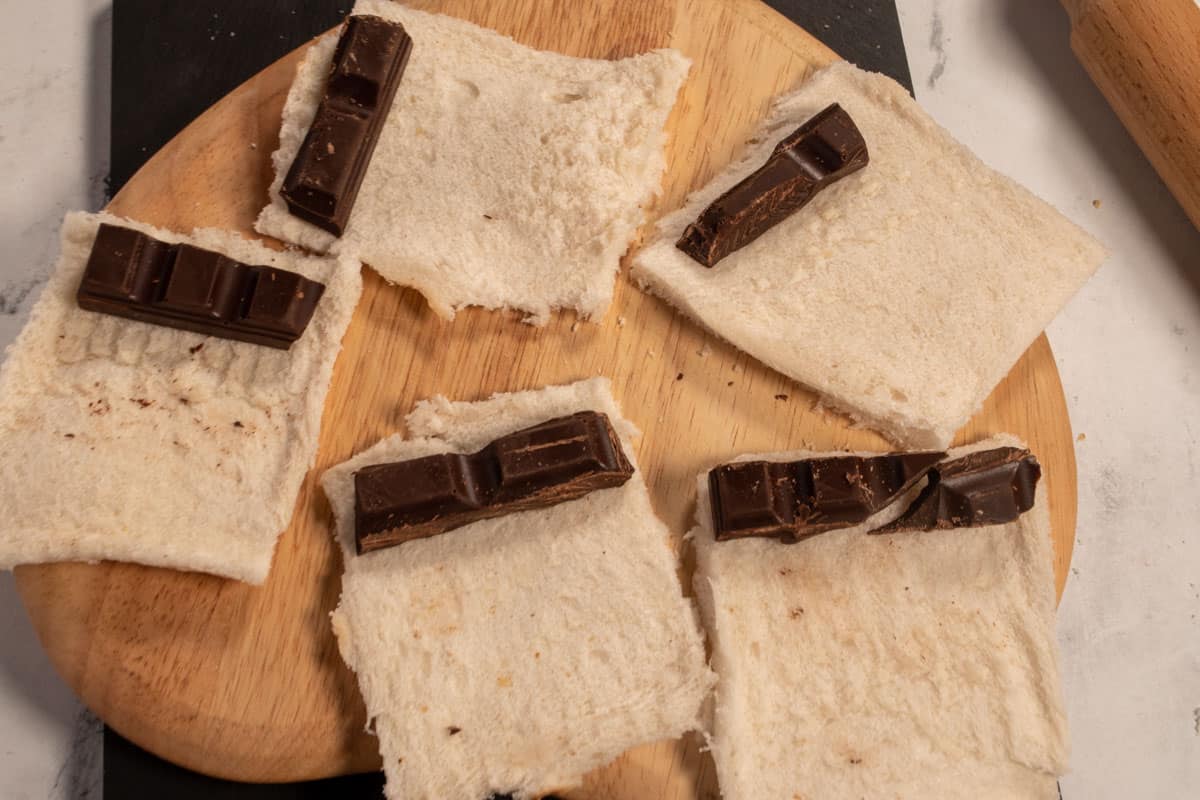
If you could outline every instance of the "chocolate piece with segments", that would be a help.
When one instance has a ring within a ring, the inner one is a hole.
[[[714,201],[684,231],[676,246],[699,263],[710,268],[731,253],[745,246],[807,204],[820,190],[866,166],[870,158],[864,138],[849,115],[836,103],[830,105],[778,143],[764,164]]]
[[[1027,450],[1010,446],[971,453],[938,465],[930,471],[929,482],[900,517],[891,523],[873,531],[877,534],[993,525],[1011,522],[1033,507],[1041,468],[1036,458]]]
[[[842,456],[786,462],[750,461],[724,464],[709,471],[709,485],[715,538],[719,541],[751,537],[776,537],[789,544],[822,532],[860,524],[908,490],[947,454],[941,452],[917,452],[865,457]]]
[[[190,245],[165,243],[134,229],[102,223],[99,227],[77,294],[77,304],[83,309],[194,332],[287,350],[306,328],[326,287],[297,273],[270,267],[243,264],[218,253]]]
[[[623,485],[634,472],[606,415],[591,410],[547,421],[499,438],[474,454],[443,454],[365,467],[355,473],[355,536],[359,554],[448,531],[471,523],[507,514],[546,507],[581,497],[593,491]]]
[[[369,15],[355,15],[347,18],[335,51],[325,91],[306,136],[285,178],[280,192],[291,214],[339,236],[343,233],[412,50],[412,41],[402,25]]]

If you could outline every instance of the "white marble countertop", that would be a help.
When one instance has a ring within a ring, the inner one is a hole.
[[[1200,238],[1069,52],[1066,17],[1057,4],[1028,0],[900,0],[901,18],[918,98],[943,125],[995,167],[1023,182],[1101,239],[1113,253],[1100,272],[1055,321],[1049,331],[1064,383],[1077,441],[1080,504],[1077,543],[1058,628],[1073,743],[1072,770],[1061,782],[1065,800],[1176,799],[1200,794]],[[0,347],[14,339],[53,263],[61,217],[70,208],[98,208],[108,167],[108,0],[48,0],[10,12],[0,48],[0,174],[9,175],[4,193],[0,282]],[[4,799],[98,797],[99,728],[52,671],[22,610],[11,575],[0,572],[0,796]]]

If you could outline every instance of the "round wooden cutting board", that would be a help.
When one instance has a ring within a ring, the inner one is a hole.
[[[694,475],[740,452],[785,449],[890,449],[886,441],[816,408],[814,395],[715,338],[620,277],[612,309],[600,324],[577,323],[572,314],[559,314],[542,330],[520,324],[515,315],[471,310],[447,324],[433,314],[417,292],[389,286],[368,269],[361,303],[346,336],[324,413],[317,463],[303,485],[290,526],[279,541],[269,581],[261,588],[203,575],[115,563],[30,566],[17,569],[17,585],[55,667],[88,706],[122,735],[170,761],[213,775],[251,781],[290,781],[379,768],[375,738],[364,732],[365,712],[352,675],[339,657],[327,618],[339,595],[341,564],[331,533],[331,513],[315,482],[323,470],[401,427],[415,401],[436,394],[469,400],[602,374],[610,377],[625,414],[645,432],[637,453],[658,512],[674,532],[687,531],[694,511]],[[446,0],[418,5],[473,20],[529,45],[579,56],[618,58],[662,46],[678,47],[695,62],[670,121],[669,168],[651,218],[672,207],[729,161],[776,94],[796,84],[810,70],[836,56],[792,23],[753,0],[561,0]],[[270,66],[206,112],[150,160],[110,204],[111,211],[179,231],[212,225],[251,233],[253,220],[265,202],[280,115],[300,51]],[[1073,445],[1061,385],[1047,340],[1040,337],[959,437],[961,443],[1006,430],[1026,438],[1043,462],[1052,513],[1059,590],[1064,582],[1073,541],[1076,505]],[[619,799],[716,797],[711,760],[692,739],[643,746],[591,775],[572,798]]]

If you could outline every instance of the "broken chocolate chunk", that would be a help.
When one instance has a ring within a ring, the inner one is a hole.
[[[190,245],[165,243],[134,229],[102,223],[99,227],[77,294],[77,304],[84,309],[208,335],[285,349],[300,337],[307,326],[325,289],[324,285],[293,272],[269,267],[243,264],[221,254]],[[188,349],[193,354],[201,350],[202,344]]]
[[[830,105],[778,143],[764,164],[714,201],[684,231],[676,246],[699,263],[710,268],[731,253],[745,246],[807,204],[820,190],[868,165],[869,156],[865,140],[850,116],[836,103]]]
[[[1037,459],[1027,450],[1010,446],[975,452],[937,465],[929,472],[929,481],[903,514],[893,522],[873,531],[878,534],[993,525],[1011,522],[1033,507],[1041,469]]]
[[[339,236],[343,233],[411,53],[412,41],[402,25],[371,15],[352,15],[347,19],[335,50],[325,91],[306,136],[279,191],[291,214]]]
[[[709,471],[709,483],[715,538],[719,541],[750,537],[776,537],[785,542],[793,543],[821,532],[860,524],[914,486],[946,454],[941,452],[918,452],[866,457],[842,456],[787,462],[752,461],[724,464]]]
[[[436,535],[480,520],[531,509],[543,508],[579,498],[595,490],[621,486],[634,472],[606,415],[590,411],[552,420],[500,437],[474,454],[440,454],[399,462],[368,466],[355,473],[356,544],[359,554],[420,538]]]

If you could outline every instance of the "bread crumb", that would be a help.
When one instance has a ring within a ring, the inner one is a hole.
[[[576,322],[573,322],[570,329],[572,333],[576,332],[579,326],[579,321],[574,321]]]
[[[256,150],[257,148],[257,144],[253,142],[251,142],[248,147],[252,150]]]
[[[327,153],[332,155],[336,152],[335,147],[332,142],[326,143],[326,149]]]
[[[1092,202],[1093,207],[1097,209],[1101,208],[1103,202],[1099,199],[1093,199]]]
[[[703,346],[697,351],[697,355],[702,358],[706,358],[712,353],[712,349],[706,341]]]
[[[1081,442],[1086,440],[1086,434],[1082,432],[1077,435],[1076,440],[1077,442]]]
[[[618,316],[616,320],[618,327],[624,327],[626,323],[626,318],[623,316]]]

